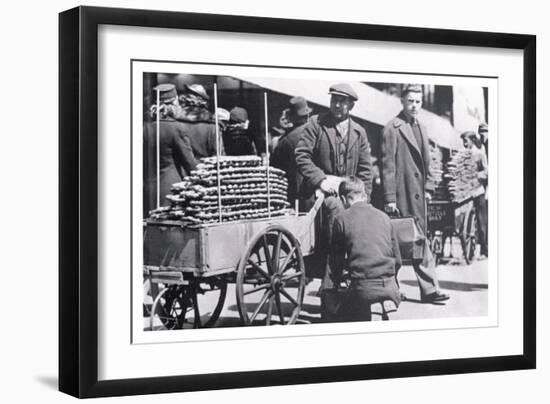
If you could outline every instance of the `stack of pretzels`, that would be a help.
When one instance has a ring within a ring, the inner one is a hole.
[[[285,215],[290,213],[287,193],[288,183],[284,171],[273,167],[262,166],[262,158],[255,156],[222,156],[219,163],[220,173],[219,189],[217,173],[217,157],[212,157],[201,159],[201,163],[183,181],[172,185],[171,192],[166,198],[171,201],[171,205],[154,210],[150,212],[150,219],[174,219],[195,224],[201,224],[231,221],[254,219]],[[269,196],[267,175],[269,171]]]
[[[460,202],[477,195],[483,192],[483,188],[477,176],[477,167],[476,163],[473,159],[471,150],[465,149],[457,151],[453,154],[450,160],[447,164],[447,173],[443,175],[448,181],[448,188],[451,195],[451,199],[456,202]]]

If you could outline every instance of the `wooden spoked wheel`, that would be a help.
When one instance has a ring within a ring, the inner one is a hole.
[[[443,252],[442,235],[438,234],[434,234],[432,239],[431,240],[430,245],[433,256],[435,261],[435,265],[438,266],[440,263],[443,256]]]
[[[150,329],[153,329],[155,316],[159,319],[165,329],[169,329],[206,328],[214,326],[219,317],[224,304],[227,290],[227,282],[223,279],[216,277],[197,280],[191,280],[188,285],[171,285],[161,290],[155,299],[151,310]]]
[[[477,222],[476,211],[474,207],[468,214],[467,216],[465,229],[462,236],[462,245],[464,258],[467,265],[468,265],[474,260],[477,240],[476,233],[477,235]]]
[[[253,237],[250,241],[246,251],[242,255],[237,269],[236,292],[237,303],[240,316],[244,325],[256,325],[291,324],[295,323],[299,316],[304,296],[306,275],[302,253],[299,243],[291,233],[283,227],[278,225],[271,225]]]
[[[181,328],[187,312],[189,308],[189,298],[184,292],[184,288],[176,285],[172,285],[161,290],[156,297],[151,308],[150,323],[150,329],[152,330],[154,326],[154,320],[156,316],[159,320],[164,328],[170,330]]]
[[[211,277],[193,281],[188,289],[195,291],[191,299],[193,303],[193,313],[188,313],[182,328],[208,328],[214,326],[219,317],[224,305],[227,291],[227,281],[219,277]]]

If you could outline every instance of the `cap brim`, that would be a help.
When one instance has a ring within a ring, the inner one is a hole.
[[[338,95],[346,97],[351,99],[357,102],[358,98],[349,94],[344,92],[336,91],[332,90],[334,91],[329,91],[329,94],[332,95]]]

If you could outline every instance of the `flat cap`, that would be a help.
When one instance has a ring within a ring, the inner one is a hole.
[[[478,127],[478,132],[480,133],[484,132],[488,132],[488,125],[485,123],[481,123]]]
[[[173,99],[177,97],[176,86],[173,84],[167,83],[163,83],[165,84],[160,84],[152,89],[159,92],[159,97],[161,102],[164,102]]]
[[[355,101],[359,100],[358,99],[358,95],[348,83],[338,83],[340,84],[335,84],[330,87],[329,90],[329,94],[334,95],[338,95],[347,97],[352,99]]]
[[[473,131],[466,131],[461,134],[460,137],[464,139],[465,138],[471,138],[469,139],[477,138],[477,133],[476,133]]]
[[[405,84],[403,87],[402,91],[402,95],[406,95],[407,93],[412,92],[422,93],[423,91],[422,85],[418,84]]]

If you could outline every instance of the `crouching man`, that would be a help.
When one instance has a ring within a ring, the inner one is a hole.
[[[341,282],[343,269],[347,269],[351,280],[346,298],[339,312],[339,316],[342,321],[371,321],[371,304],[388,300],[393,301],[397,307],[400,302],[400,293],[396,278],[396,274],[401,265],[401,258],[397,241],[390,219],[385,213],[373,207],[368,201],[368,196],[365,191],[364,183],[356,177],[351,176],[342,181],[339,187],[339,194],[345,208],[336,218],[334,223],[331,248],[331,268],[333,281],[337,285]]]

